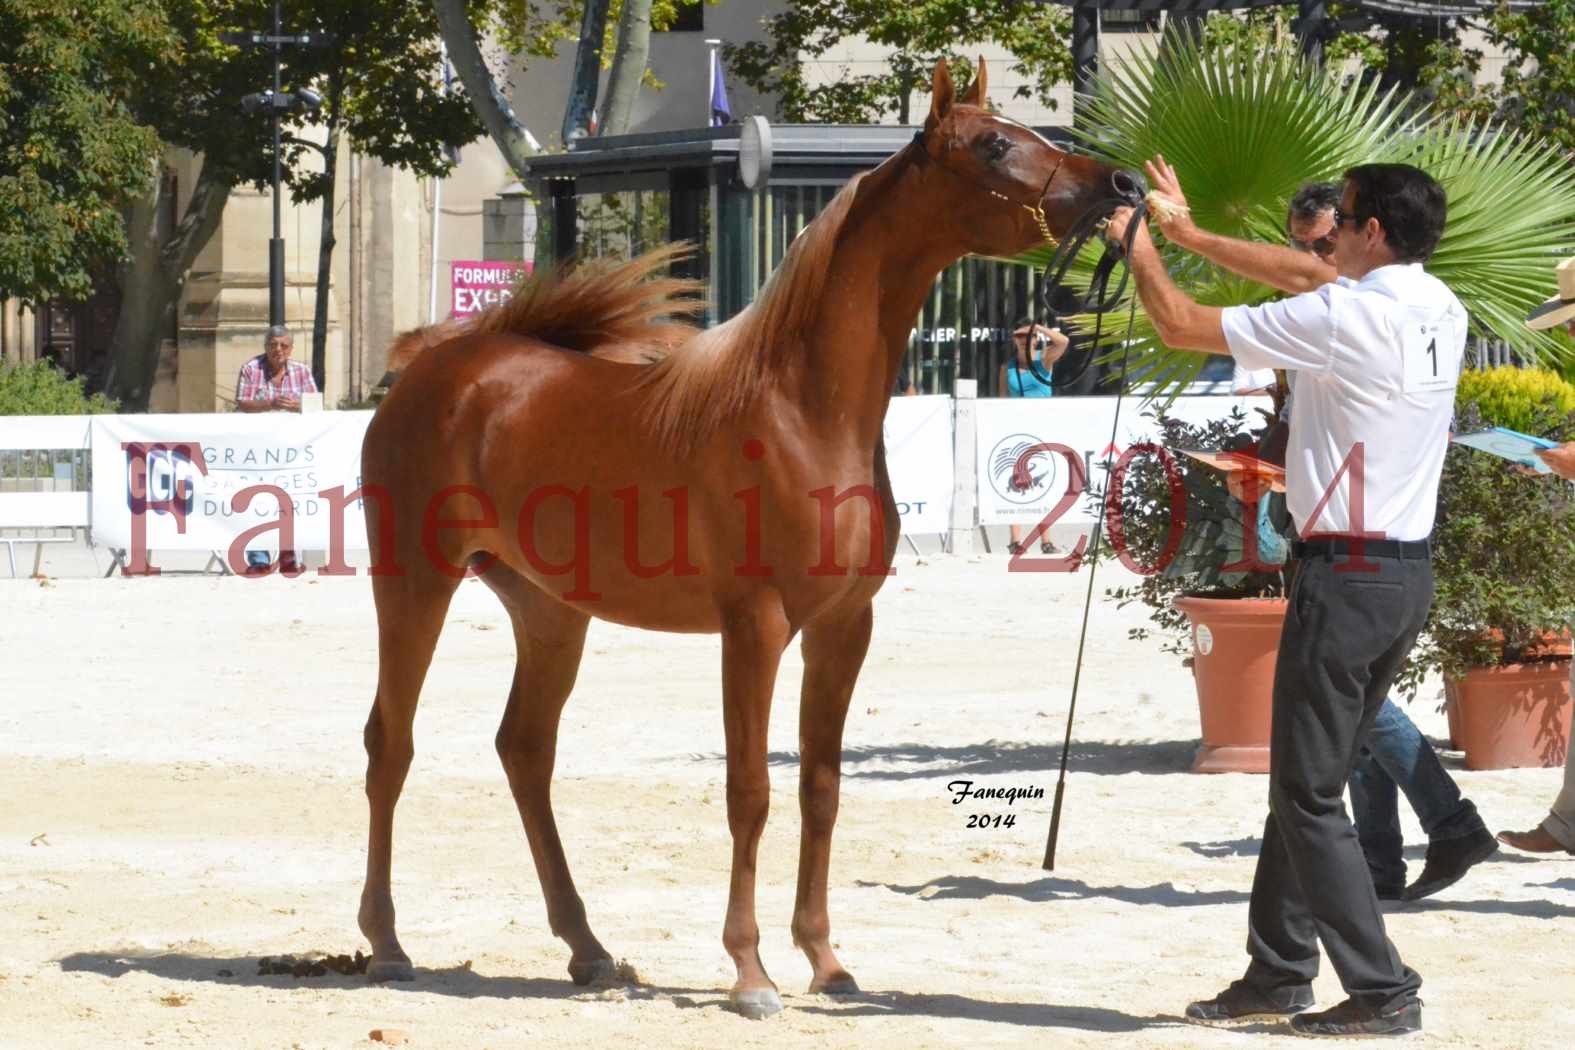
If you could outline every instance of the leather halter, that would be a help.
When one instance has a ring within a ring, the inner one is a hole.
[[[1064,240],[1056,238],[1049,229],[1041,205],[1068,154],[1064,150],[1035,205],[1030,205],[988,188],[986,192],[1009,203],[1018,205],[1033,214],[1044,238],[1055,250],[1046,263],[1040,280],[1039,297],[1046,327],[1054,327],[1063,314],[1095,314],[1094,344],[1100,341],[1102,315],[1118,306],[1130,274],[1130,268],[1124,265],[1114,292],[1109,292],[1109,280],[1117,264],[1126,264],[1138,223],[1145,219],[1147,203],[1139,203],[1122,245],[1109,244],[1096,266],[1087,293],[1080,296],[1066,287],[1064,281],[1085,243],[1102,235],[1111,211],[1129,202],[1118,198],[1104,199],[1093,204],[1073,223]],[[913,142],[924,156],[956,178],[964,178],[928,152],[925,129],[915,131]],[[1042,382],[1050,383],[1050,377],[1042,371],[1036,358],[1030,353],[1029,368]],[[1091,349],[1081,368],[1066,383],[1075,383],[1087,370],[1096,356]]]
[[[1043,206],[1043,202],[1067,155],[1063,150],[1061,155],[1040,193],[1032,204],[1016,200],[998,191],[986,188],[986,192],[992,196],[1020,207],[1029,212],[1033,218],[1044,240],[1053,247],[1059,246],[1060,242],[1049,229]],[[940,162],[940,158],[930,155],[927,147],[925,130],[921,128],[915,132],[913,142],[926,157],[936,161],[940,168],[959,179],[964,178]]]

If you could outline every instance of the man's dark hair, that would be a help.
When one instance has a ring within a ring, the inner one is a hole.
[[[1421,169],[1405,164],[1368,164],[1350,168],[1343,176],[1354,189],[1354,219],[1359,226],[1376,217],[1384,232],[1386,242],[1399,262],[1426,262],[1434,252],[1443,232],[1447,210],[1445,193],[1439,183]]]
[[[1341,198],[1341,187],[1331,182],[1309,182],[1302,185],[1290,199],[1286,217],[1287,234],[1292,221],[1313,222],[1320,213],[1338,208]]]

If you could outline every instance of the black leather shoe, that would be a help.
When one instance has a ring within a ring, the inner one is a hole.
[[[1430,843],[1427,850],[1424,869],[1416,881],[1405,889],[1404,900],[1413,901],[1427,897],[1459,881],[1471,868],[1496,852],[1497,843],[1493,835],[1483,827],[1469,835]]]
[[[1190,1003],[1185,1010],[1185,1019],[1191,1023],[1213,1026],[1227,1026],[1252,1022],[1284,1020],[1309,1009],[1315,1003],[1310,985],[1291,986],[1265,991],[1242,980],[1237,980],[1221,993],[1212,999]]]
[[[1292,1032],[1301,1036],[1336,1038],[1362,1038],[1406,1035],[1422,1031],[1421,1000],[1414,997],[1380,1009],[1359,1004],[1349,999],[1328,1010],[1301,1014],[1291,1019]]]

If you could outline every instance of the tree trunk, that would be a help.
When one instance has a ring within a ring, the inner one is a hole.
[[[325,391],[326,347],[328,304],[331,276],[331,261],[336,242],[334,230],[335,193],[338,152],[340,138],[342,87],[339,71],[340,67],[336,65],[330,82],[327,112],[327,135],[324,150],[324,187],[321,203],[320,240],[312,338],[311,369],[318,391]]]
[[[567,146],[576,138],[589,133],[590,118],[596,104],[599,81],[602,49],[610,0],[585,0],[580,37],[577,48],[572,84],[562,127],[563,142]]]
[[[193,261],[217,229],[232,188],[230,173],[210,170],[205,163],[184,215],[168,238],[159,241],[157,217],[165,205],[166,181],[157,173],[148,193],[133,204],[129,221],[130,258],[120,269],[122,300],[112,339],[108,368],[102,386],[110,396],[119,398],[128,411],[145,411],[151,394],[163,333],[178,302]]]
[[[642,84],[649,56],[652,0],[624,0],[618,33],[617,44],[609,81],[606,108],[599,135],[620,135],[628,131]]]
[[[465,10],[465,0],[431,0],[449,57],[481,122],[517,177],[524,182],[528,176],[526,161],[537,151],[531,147],[528,132],[518,119],[485,62]]]

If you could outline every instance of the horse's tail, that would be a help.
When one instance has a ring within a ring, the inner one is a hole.
[[[525,336],[566,349],[632,362],[653,362],[694,333],[693,326],[683,322],[703,311],[702,282],[656,275],[695,252],[691,244],[668,244],[628,261],[597,259],[536,270],[517,285],[511,298],[478,314],[408,331],[398,336],[390,349],[384,385],[428,349],[462,335],[506,333]]]
[[[427,350],[463,333],[470,322],[470,317],[460,317],[410,330],[397,335],[389,350],[386,367],[387,373],[379,385],[386,386],[415,359]]]
[[[513,297],[474,319],[474,330],[479,334],[506,332],[530,337],[567,349],[590,353],[613,344],[670,344],[675,336],[684,340],[694,329],[678,321],[698,314],[704,308],[699,281],[657,275],[675,262],[690,257],[695,250],[687,243],[668,244],[631,260],[595,259],[560,267],[548,268],[527,277],[515,290]]]

